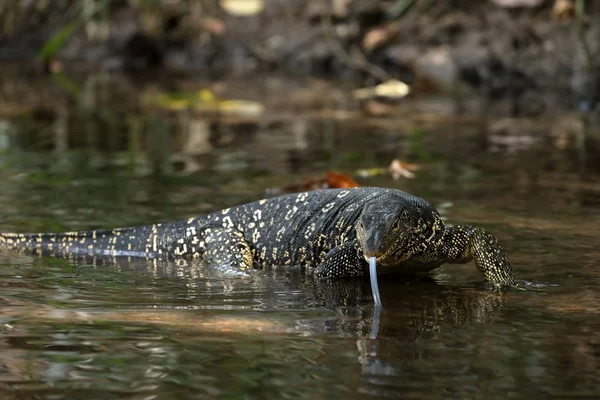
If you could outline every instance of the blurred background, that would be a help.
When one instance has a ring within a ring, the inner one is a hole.
[[[169,196],[169,190],[154,193],[148,187],[162,176],[159,186],[187,179],[199,190],[231,187],[227,194],[273,194],[306,187],[339,185],[325,174],[340,172],[341,184],[395,184],[409,189],[416,178],[431,190],[438,181],[444,191],[491,174],[500,180],[495,184],[535,194],[539,185],[587,178],[598,172],[598,136],[595,119],[598,99],[600,4],[582,0],[381,0],[180,0],[121,0],[45,1],[7,0],[0,5],[0,149],[6,196],[29,183],[43,182],[76,199],[75,180],[81,179],[84,188],[94,176],[104,183],[116,174],[130,183],[123,186],[112,181],[103,192],[118,191],[106,200],[128,203]],[[595,186],[576,184],[577,188],[566,201],[580,205],[594,202]],[[99,194],[73,201],[89,204]],[[48,202],[49,191],[35,209]],[[135,184],[149,177],[140,188]]]

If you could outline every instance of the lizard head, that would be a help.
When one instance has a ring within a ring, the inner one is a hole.
[[[357,238],[366,260],[370,257],[375,257],[378,265],[397,265],[410,258],[414,254],[422,251],[436,231],[432,229],[435,210],[425,201],[412,197],[385,196],[366,203],[356,225]]]

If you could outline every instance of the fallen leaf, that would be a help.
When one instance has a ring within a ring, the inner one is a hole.
[[[420,170],[420,166],[395,159],[394,159],[388,168],[393,178],[393,179],[397,180],[403,177],[410,179],[414,179],[415,175],[412,171]]]
[[[255,101],[241,100],[225,100],[217,102],[217,107],[219,112],[223,114],[240,116],[253,117],[260,115],[264,112],[264,105],[260,103]]]
[[[552,11],[552,15],[554,19],[559,20],[568,21],[572,20],[575,14],[575,6],[572,0],[556,0],[553,7]]]
[[[343,188],[350,188],[357,187],[360,185],[345,174],[329,171],[324,176],[314,177],[308,179],[302,182],[294,183],[278,188],[268,190],[268,195],[275,195],[285,193],[291,193],[324,189]]]
[[[326,180],[328,188],[348,188],[357,187],[360,185],[351,178],[346,175],[330,171],[326,173]]]
[[[375,87],[357,89],[353,92],[355,99],[366,99],[374,97],[382,97],[388,99],[397,100],[407,96],[410,92],[410,87],[402,81],[391,79],[375,86]]]
[[[392,98],[396,99],[404,97],[409,94],[410,88],[407,84],[401,81],[397,80],[389,80],[380,84],[375,87],[375,94],[380,97]]]
[[[379,47],[383,44],[387,42],[394,37],[398,30],[394,25],[388,25],[390,26],[377,27],[367,32],[363,38],[362,42],[362,46],[366,51],[371,51]]]
[[[264,4],[263,0],[220,0],[220,6],[230,15],[243,17],[254,16],[262,12],[264,8]]]

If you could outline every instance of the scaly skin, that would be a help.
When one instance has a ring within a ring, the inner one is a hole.
[[[84,256],[121,256],[155,258],[197,258],[208,264],[243,269],[260,266],[300,265],[312,270],[316,276],[329,278],[364,275],[368,268],[366,260],[371,256],[376,256],[380,271],[395,270],[410,273],[427,272],[446,263],[464,263],[474,260],[477,267],[489,282],[499,285],[517,285],[504,250],[493,235],[480,229],[469,226],[446,227],[437,211],[426,201],[399,190],[379,188],[353,188],[324,190],[287,195],[238,206],[183,221],[137,227],[78,232],[21,234],[13,233],[0,234],[0,249],[16,249],[61,257]]]

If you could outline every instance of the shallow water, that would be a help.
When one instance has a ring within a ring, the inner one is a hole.
[[[515,151],[487,146],[486,135],[473,122],[417,123],[428,134],[423,137],[397,120],[373,125],[373,121],[296,114],[274,122],[224,123],[210,128],[210,146],[200,153],[182,158],[184,167],[196,162],[199,171],[184,173],[160,156],[155,164],[139,164],[124,146],[97,150],[71,144],[59,151],[21,142],[7,147],[0,176],[0,223],[4,231],[52,231],[133,225],[184,218],[263,197],[266,189],[334,169],[350,173],[362,168],[385,167],[394,157],[414,159],[423,166],[414,179],[396,181],[387,176],[359,179],[361,184],[397,187],[425,198],[441,209],[449,224],[471,223],[492,231],[505,246],[518,276],[537,285],[503,293],[488,291],[474,265],[443,266],[427,278],[380,277],[380,287],[383,309],[374,327],[372,296],[368,282],[316,282],[299,270],[262,270],[245,277],[229,277],[197,265],[136,262],[98,267],[82,262],[0,254],[0,392],[4,398],[234,398],[487,398],[562,397],[595,398],[600,392],[600,246],[599,182],[595,173],[595,156],[590,149],[584,157],[579,149],[559,151],[548,146],[542,137],[537,145]],[[9,119],[9,126],[25,130],[23,119]],[[174,116],[162,115],[157,119],[171,122]],[[28,134],[36,138],[40,131],[32,129]]]

